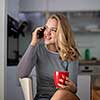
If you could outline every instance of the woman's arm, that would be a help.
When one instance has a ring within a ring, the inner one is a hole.
[[[69,62],[68,70],[69,74],[69,79],[71,79],[75,84],[77,87],[77,80],[79,67],[79,62],[77,61],[72,61],[74,62]]]
[[[76,93],[77,91],[77,80],[79,67],[79,62],[77,61],[71,61],[73,62],[69,62],[68,70],[69,74],[69,78],[66,79],[69,80],[68,85],[69,83],[69,88],[73,91],[71,92]],[[67,85],[67,80],[66,83]],[[71,87],[72,87],[73,88],[71,88]]]
[[[36,63],[37,59],[37,49],[39,45],[38,46],[38,42],[42,39],[39,39],[37,34],[40,29],[41,31],[42,27],[38,27],[38,29],[37,27],[33,33],[32,31],[32,39],[30,44],[24,55],[18,65],[18,76],[22,78],[25,77],[27,77],[30,73],[32,70],[32,69]]]
[[[18,65],[17,73],[19,78],[20,83],[22,88],[25,99],[26,100],[33,100],[32,93],[32,83],[30,78],[28,78],[28,77],[32,70],[34,66],[35,64],[36,66],[37,60],[37,51],[39,50],[37,50],[39,46],[38,42],[42,39],[38,39],[37,36],[37,31],[41,29],[41,27],[37,28],[36,29],[32,34],[32,39],[30,44],[24,55],[20,61]]]
[[[32,70],[32,69],[36,63],[37,59],[37,46],[35,46],[29,45],[29,46],[24,55],[20,61],[17,67],[17,71],[18,77],[22,78],[27,77],[28,77]]]
[[[25,100],[33,100],[32,87],[32,82],[31,78],[28,77],[32,69],[36,62],[37,58],[36,51],[36,47],[34,47],[31,45],[30,45],[22,58],[18,65],[18,71],[17,69],[18,73],[17,72],[19,79],[23,93]]]

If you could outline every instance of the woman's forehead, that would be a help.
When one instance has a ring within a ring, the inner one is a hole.
[[[58,26],[58,21],[57,20],[53,18],[49,18],[46,23],[47,27],[49,24],[49,26],[56,27]]]

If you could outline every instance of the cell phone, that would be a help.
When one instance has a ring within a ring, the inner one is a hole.
[[[39,30],[37,34],[39,39],[42,38],[43,38],[45,29],[45,27],[42,28],[44,29]]]

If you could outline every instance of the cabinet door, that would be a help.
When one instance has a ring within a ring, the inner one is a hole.
[[[92,11],[96,10],[99,10],[100,8],[100,0],[78,0],[75,2],[72,1],[74,0],[46,0],[48,9],[48,11],[87,11],[92,10],[90,11],[94,10]]]
[[[78,86],[78,92],[77,93],[80,99],[81,100],[90,100],[90,78],[91,80],[90,75],[78,75],[78,82],[77,80],[78,84],[77,82]]]
[[[26,12],[30,11],[28,12],[33,11],[45,11],[47,8],[47,3],[46,5],[47,1],[46,3],[47,0],[20,0],[20,1],[19,5],[20,3],[19,8],[20,12],[25,11],[23,12],[28,11]]]
[[[20,0],[20,1],[19,5],[20,3],[20,9],[18,10],[23,11],[87,11],[92,10],[90,11],[94,10],[92,11],[97,10],[99,11],[100,9],[100,0],[78,0],[75,2],[72,1],[74,0]]]

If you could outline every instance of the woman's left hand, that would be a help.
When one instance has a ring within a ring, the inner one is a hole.
[[[63,82],[63,76],[62,79],[59,79],[59,83],[58,84],[62,89],[66,89],[74,93],[76,93],[77,89],[75,83],[67,77],[66,76],[65,83],[66,84],[61,84],[62,80]]]

